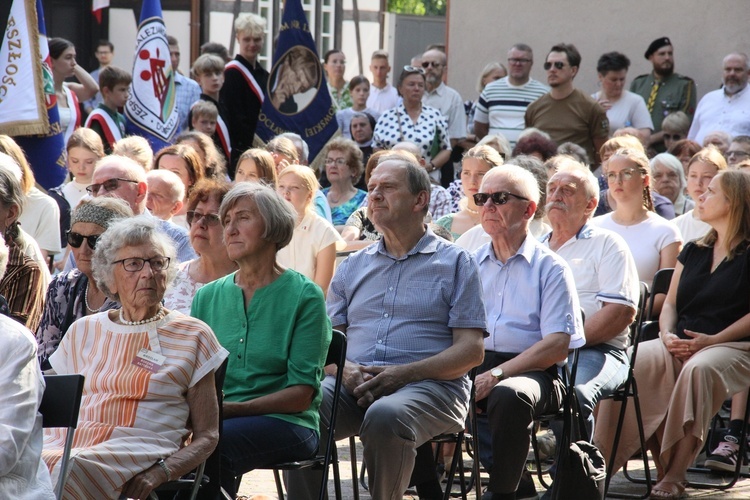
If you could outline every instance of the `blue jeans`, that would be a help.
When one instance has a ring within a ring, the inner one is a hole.
[[[228,419],[223,421],[223,432],[220,445],[221,449],[222,486],[233,498],[235,494],[235,478],[253,469],[270,466],[276,463],[309,459],[315,455],[318,449],[319,437],[315,431],[274,417],[264,416],[249,416]]]

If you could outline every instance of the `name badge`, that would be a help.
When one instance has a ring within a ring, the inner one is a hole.
[[[148,371],[154,373],[158,372],[162,365],[164,364],[166,357],[142,347],[132,362],[132,364],[147,370]]]

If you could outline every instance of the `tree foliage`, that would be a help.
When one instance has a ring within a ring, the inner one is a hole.
[[[394,13],[416,15],[439,16],[444,16],[446,12],[446,0],[388,0],[388,11]]]

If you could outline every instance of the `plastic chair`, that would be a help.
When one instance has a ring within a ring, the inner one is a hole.
[[[75,430],[77,426],[80,406],[84,384],[84,376],[79,374],[71,375],[45,375],[44,378],[46,386],[39,409],[43,417],[43,428],[67,428],[66,439],[60,464],[60,472],[55,491],[56,498],[61,499],[67,478],[69,461]]]
[[[221,461],[220,446],[218,445],[205,461],[198,466],[193,473],[160,485],[150,496],[152,500],[158,500],[157,492],[168,492],[189,491],[189,499],[194,500],[198,498],[207,499],[216,498],[220,491],[220,479]],[[223,428],[223,386],[228,362],[226,358],[215,373],[215,383],[219,416],[219,439],[221,439]]]
[[[337,500],[341,500],[341,488],[337,450],[334,437],[335,428],[346,356],[347,343],[345,334],[337,330],[332,330],[332,337],[325,365],[336,364],[337,368],[332,401],[330,421],[327,430],[326,453],[304,461],[279,463],[265,468],[273,470],[279,499],[284,500],[284,496],[281,479],[279,474],[279,470],[296,470],[308,468],[323,469],[323,474],[319,494],[320,500],[325,499],[327,492],[327,482],[330,464],[333,464],[335,496]]]

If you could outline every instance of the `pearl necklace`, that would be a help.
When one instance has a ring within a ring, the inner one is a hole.
[[[93,313],[100,312],[101,306],[98,308],[92,308],[89,303],[88,300],[88,289],[89,287],[87,286],[84,292],[84,301],[86,309],[91,313]]]
[[[153,317],[138,321],[129,321],[125,320],[122,309],[119,310],[119,319],[122,324],[130,326],[134,326],[141,325],[157,321],[163,318],[166,314],[166,309],[160,307],[157,313]]]

